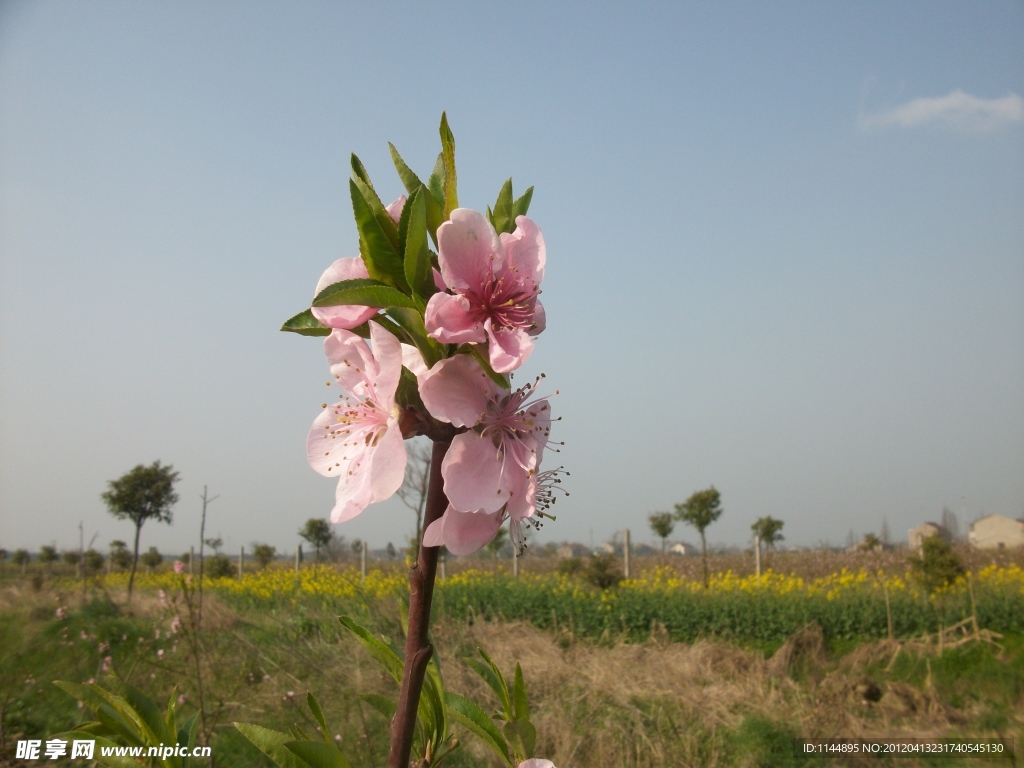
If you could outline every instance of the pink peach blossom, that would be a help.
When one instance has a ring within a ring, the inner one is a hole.
[[[339,477],[335,505],[331,514],[331,521],[337,523],[356,517],[368,504],[388,499],[403,483],[406,461],[406,452],[399,423],[400,411],[394,400],[402,368],[401,346],[396,337],[376,323],[370,322],[372,350],[365,340],[350,331],[336,329],[325,340],[325,349],[334,379],[343,392],[340,403],[327,405],[314,422],[307,440],[307,458],[314,470],[327,477]]]
[[[495,371],[503,373],[516,369],[528,358],[534,346],[530,336],[539,334],[545,327],[544,310],[537,297],[544,273],[546,254],[543,237],[538,227],[525,216],[517,216],[515,232],[498,235],[486,216],[476,211],[461,208],[453,210],[449,219],[438,228],[438,261],[443,282],[453,293],[439,292],[429,299],[425,313],[426,330],[431,337],[446,343],[488,343],[489,362]]]
[[[186,566],[182,561],[176,560],[173,565],[173,569],[175,574],[182,574],[185,570]]]

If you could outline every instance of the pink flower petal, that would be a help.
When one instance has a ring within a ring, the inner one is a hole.
[[[371,503],[387,499],[400,488],[404,480],[407,458],[403,437],[396,418],[389,423],[387,430],[374,447],[369,473],[372,489]]]
[[[529,329],[530,334],[534,336],[538,335],[546,329],[546,313],[540,301],[536,301],[533,319],[534,323],[532,328]]]
[[[420,396],[429,413],[437,419],[450,423],[457,427],[471,427],[478,423],[487,410],[489,401],[497,396],[497,386],[490,380],[476,361],[470,355],[461,354],[440,361],[420,379]]]
[[[429,336],[445,343],[484,343],[487,339],[482,323],[472,315],[469,299],[462,295],[454,295],[438,292],[429,299],[425,311],[425,326]]]
[[[427,373],[428,369],[419,350],[410,345],[401,344],[402,358],[402,364],[419,379]]]
[[[494,371],[500,373],[507,373],[516,369],[529,357],[533,350],[534,344],[526,329],[500,327],[496,329],[492,326],[490,318],[484,322],[490,342],[488,351],[490,364]]]
[[[423,542],[424,546],[439,546],[443,544],[453,555],[467,555],[477,551],[493,539],[502,523],[504,515],[501,511],[488,514],[483,512],[460,512],[450,505],[444,515],[429,526],[424,534]]]
[[[344,390],[360,397],[369,396],[368,382],[375,380],[379,372],[379,364],[364,339],[347,330],[336,329],[324,340],[324,347],[332,375],[336,383]]]
[[[445,494],[453,508],[464,510],[478,510],[490,513],[499,510],[509,499],[508,481],[503,476],[503,467],[505,463],[499,455],[492,441],[473,432],[465,432],[456,436],[446,454],[442,467]]]
[[[504,259],[504,250],[495,230],[484,214],[470,209],[459,208],[452,211],[449,220],[440,225],[437,232],[440,270],[447,287],[460,291],[475,288],[485,282],[488,276],[502,267]]]
[[[396,225],[398,224],[405,205],[407,200],[406,196],[403,193],[400,197],[387,206],[385,209],[389,216]]]
[[[389,410],[394,404],[395,393],[400,379],[402,366],[402,357],[401,344],[393,334],[375,322],[369,323],[371,341],[373,345],[373,357],[377,363],[378,370],[374,384],[379,404]]]
[[[332,328],[351,329],[365,322],[379,312],[377,308],[354,305],[339,305],[324,307],[313,307],[311,312],[320,322]],[[329,266],[318,281],[314,296],[319,294],[322,290],[335,283],[347,280],[370,278],[363,260],[359,257],[339,259]]]
[[[517,228],[513,233],[501,233],[500,238],[506,254],[505,268],[514,268],[521,277],[532,281],[535,285],[539,285],[543,279],[546,261],[546,249],[541,231],[533,221],[524,216],[518,216],[516,220]]]

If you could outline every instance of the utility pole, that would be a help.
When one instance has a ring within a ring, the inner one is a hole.
[[[245,549],[243,545],[240,550],[240,554],[238,572],[238,576],[240,582],[243,576],[243,570]]]
[[[760,555],[761,547],[760,534],[755,534],[755,553],[756,573],[758,580],[760,580],[761,572],[761,568]]]
[[[630,534],[630,530],[626,528],[624,539],[624,575],[625,579],[630,579],[630,551],[631,547]]]
[[[361,540],[361,547],[360,555],[361,559],[361,577],[363,581],[365,581],[367,572],[367,545],[365,540]]]

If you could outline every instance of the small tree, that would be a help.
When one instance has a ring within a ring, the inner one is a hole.
[[[83,568],[86,575],[98,573],[103,567],[105,560],[103,554],[91,548],[84,553]]]
[[[52,574],[52,564],[58,560],[59,556],[55,547],[48,545],[43,545],[40,549],[37,559],[46,566],[47,573]]]
[[[76,550],[68,550],[63,553],[62,558],[67,565],[71,567],[76,567],[81,561],[81,553]]]
[[[265,569],[276,559],[276,548],[267,544],[254,544],[253,551],[254,558],[261,569]]]
[[[108,483],[109,489],[101,495],[110,511],[118,519],[130,519],[135,526],[135,533],[132,566],[128,589],[128,600],[131,600],[134,578],[139,557],[139,542],[141,529],[146,520],[154,519],[158,522],[170,523],[172,518],[171,509],[179,498],[173,487],[179,476],[170,465],[164,466],[157,460],[150,466],[138,465],[121,477]]]
[[[163,562],[163,556],[154,545],[145,553],[140,558],[142,562],[146,567],[148,573],[150,573]]]
[[[781,532],[784,522],[768,516],[759,518],[751,527],[752,531],[760,538],[760,543],[764,545],[767,551],[774,551],[775,544],[784,538]]]
[[[702,549],[704,584],[706,590],[709,586],[709,576],[705,530],[708,526],[719,518],[723,511],[721,507],[720,492],[712,486],[705,490],[695,492],[685,502],[675,505],[676,517],[683,522],[697,529],[701,537]]]
[[[962,560],[945,539],[937,535],[926,536],[922,541],[920,554],[912,555],[908,560],[912,573],[920,585],[930,596],[943,588],[952,584],[967,572]]]
[[[333,536],[333,532],[328,520],[321,518],[310,518],[299,532],[300,537],[310,543],[315,549],[316,564],[318,565],[320,560],[320,550],[329,544]]]
[[[125,542],[119,540],[115,540],[110,543],[111,549],[110,558],[113,567],[126,570],[132,565],[132,555],[127,549]]]
[[[664,556],[667,546],[667,538],[674,531],[675,518],[673,514],[669,512],[655,512],[648,515],[649,524],[653,532],[661,538],[661,545],[662,553]]]
[[[12,559],[13,563],[21,568],[21,575],[24,576],[25,574],[26,567],[31,558],[30,553],[25,549],[19,549],[14,552]]]
[[[873,552],[883,548],[883,542],[876,534],[868,532],[864,537],[862,541],[858,546],[859,549],[865,552]]]
[[[488,550],[494,558],[498,558],[507,541],[508,531],[504,526],[498,529],[496,534],[487,545]]]
[[[220,550],[223,545],[223,540],[220,536],[215,538],[208,538],[203,540],[203,543],[207,546],[213,548],[215,555],[220,555]]]

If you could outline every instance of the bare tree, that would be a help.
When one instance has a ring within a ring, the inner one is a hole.
[[[432,443],[424,441],[414,440],[408,443],[406,451],[407,459],[405,479],[397,494],[403,503],[416,514],[415,536],[411,554],[414,560],[418,556],[419,546],[422,539],[422,522],[429,481],[432,449]]]

